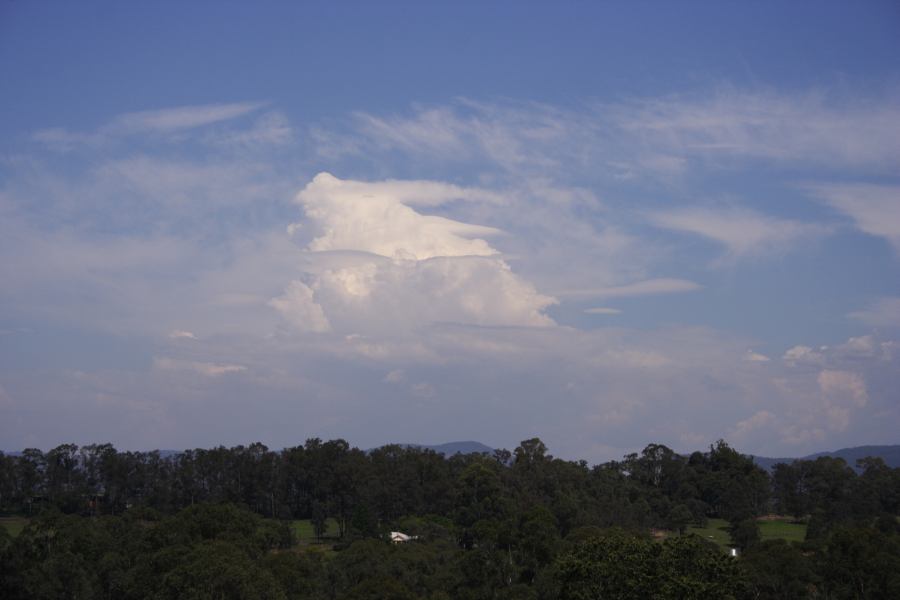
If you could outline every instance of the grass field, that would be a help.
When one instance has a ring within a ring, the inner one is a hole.
[[[315,534],[313,526],[310,520],[293,520],[292,525],[293,529],[298,541],[302,543],[309,543],[315,541]],[[326,522],[326,531],[324,537],[329,538],[337,538],[339,534],[339,528],[336,520],[329,518]]]
[[[687,532],[693,533],[707,540],[714,542],[724,550],[730,549],[731,545],[730,536],[728,532],[728,521],[721,519],[709,519],[706,527],[689,527]]]
[[[22,517],[0,517],[0,527],[4,527],[12,537],[17,537],[28,523],[29,519]]]
[[[758,520],[761,540],[783,539],[789,542],[801,542],[805,540],[807,526],[803,523],[796,523],[789,519],[776,519]],[[733,546],[728,531],[728,522],[723,519],[710,519],[705,528],[689,527],[688,532],[696,534],[719,545],[723,550],[727,550]]]
[[[759,520],[760,534],[762,540],[779,539],[783,539],[790,542],[801,542],[805,539],[807,527],[806,523],[796,523],[790,520],[787,519],[783,520]]]

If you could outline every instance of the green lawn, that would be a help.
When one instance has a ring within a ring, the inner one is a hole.
[[[687,532],[693,533],[707,540],[714,542],[724,550],[727,551],[731,546],[730,536],[728,532],[728,521],[721,519],[709,519],[706,527],[689,527]]]
[[[796,523],[786,518],[782,520],[758,520],[761,540],[783,539],[789,542],[801,542],[805,540],[807,525],[803,523]],[[689,527],[688,532],[696,534],[719,545],[722,549],[727,551],[732,545],[728,529],[728,522],[723,519],[709,519],[706,527],[702,528],[694,527]]]
[[[17,537],[28,523],[29,519],[22,517],[0,517],[0,527],[4,527],[12,537]]]
[[[305,543],[315,541],[315,535],[313,526],[310,520],[293,520],[292,525],[293,529],[298,541]],[[326,522],[326,531],[324,537],[329,538],[337,538],[339,534],[339,528],[336,519],[329,518]]]
[[[775,520],[759,521],[761,540],[779,539],[783,539],[789,542],[803,542],[805,539],[807,527],[806,523],[797,523],[787,520]]]

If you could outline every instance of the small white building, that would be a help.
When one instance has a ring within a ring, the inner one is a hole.
[[[417,539],[417,536],[410,536],[401,532],[392,531],[390,534],[390,541],[393,543],[403,543],[407,542],[411,540]]]

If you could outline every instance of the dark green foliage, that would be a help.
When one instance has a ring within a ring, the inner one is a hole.
[[[838,459],[824,458],[778,466],[771,477],[722,441],[687,458],[655,443],[638,453],[598,466],[554,458],[536,437],[509,451],[446,458],[428,450],[389,445],[366,454],[341,440],[312,440],[275,453],[261,444],[190,451],[164,458],[158,453],[118,452],[107,443],[79,448],[68,443],[45,453],[30,448],[17,457],[0,454],[0,510],[20,514],[15,523],[31,522],[15,536],[0,527],[0,598],[317,598],[539,599],[572,598],[898,598],[900,473],[877,459],[860,461],[861,475]],[[775,508],[808,521],[808,539],[802,548],[779,540],[760,542],[756,517]],[[730,520],[730,539],[745,552],[736,560],[698,537],[680,535],[689,523]],[[319,540],[294,538],[288,519],[309,520]],[[407,543],[389,544],[386,532],[401,531],[417,538]],[[338,530],[322,540],[327,522]]]
[[[557,580],[559,597],[564,600],[689,598],[715,600],[734,597],[740,588],[740,576],[735,563],[696,536],[673,537],[662,544],[618,530],[609,530],[601,535],[582,543],[558,561],[555,576]]]
[[[745,551],[760,541],[760,532],[758,522],[754,519],[741,519],[730,523],[729,531],[732,541],[740,551]]]
[[[668,515],[667,522],[668,528],[676,531],[681,534],[685,533],[687,527],[694,519],[692,512],[683,504],[678,504],[672,508]]]
[[[373,538],[379,537],[378,525],[373,513],[365,504],[355,506],[351,521],[351,534],[356,537]]]
[[[582,543],[559,560],[556,573],[561,600],[599,600],[606,599],[639,600],[651,598],[659,585],[656,576],[660,547],[651,542],[620,530],[612,530]]]
[[[801,600],[809,597],[812,590],[816,589],[818,578],[813,570],[814,562],[797,547],[783,540],[768,540],[748,549],[742,558],[741,566],[746,576],[749,589],[753,591],[753,596],[763,600]]]
[[[325,595],[325,579],[321,576],[325,569],[325,562],[321,553],[315,552],[289,552],[271,552],[260,560],[260,566],[272,576],[277,584],[289,599],[305,599],[320,598]]]
[[[217,600],[254,598],[278,600],[287,597],[271,572],[261,567],[235,544],[222,540],[204,540],[190,549],[174,567],[163,575],[155,597],[160,598],[208,600]]]
[[[741,576],[736,561],[721,555],[718,548],[695,535],[669,538],[665,541],[659,560],[659,577],[660,585],[657,597],[703,600],[725,599],[735,597],[742,588]]]
[[[886,535],[872,528],[854,528],[838,528],[829,538],[821,554],[820,573],[827,597],[836,598],[900,598],[900,538],[896,535]]]
[[[340,597],[343,600],[381,600],[387,598],[399,600],[417,600],[418,597],[409,590],[400,582],[390,576],[382,575],[375,575],[365,579],[353,587],[345,594]]]

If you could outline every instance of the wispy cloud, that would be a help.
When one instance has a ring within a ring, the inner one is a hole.
[[[259,110],[267,104],[258,102],[247,102],[243,103],[219,104],[188,106],[121,114],[94,131],[84,132],[73,131],[63,128],[50,128],[37,131],[34,135],[35,140],[60,149],[68,149],[78,145],[96,145],[120,137],[145,134],[166,135],[232,120]]]
[[[234,364],[221,364],[208,362],[179,360],[166,357],[158,357],[154,359],[154,365],[157,369],[168,370],[182,370],[191,371],[207,377],[218,377],[226,374],[243,372],[247,370],[246,366]]]
[[[747,350],[744,356],[745,361],[761,363],[769,362],[770,358],[762,354],[756,352],[752,350]]]
[[[263,107],[266,103],[249,103],[217,104],[180,107],[123,114],[115,118],[101,130],[108,133],[122,135],[151,132],[167,133],[202,126],[233,119],[258,110]]]
[[[699,290],[702,286],[694,282],[682,279],[668,278],[649,279],[624,285],[594,288],[564,290],[556,292],[557,296],[566,297],[618,298],[689,292]]]
[[[209,134],[206,139],[215,145],[228,148],[253,149],[268,146],[283,146],[293,141],[294,131],[288,119],[283,113],[276,111],[268,111],[257,118],[251,127],[243,129],[230,129],[223,131],[216,131]]]
[[[652,223],[659,227],[701,236],[725,246],[729,257],[736,258],[761,255],[782,251],[798,240],[824,234],[828,229],[822,225],[779,219],[741,208],[714,209],[708,208],[689,208],[653,214],[648,217]]]
[[[868,307],[864,309],[850,313],[850,317],[857,319],[869,325],[876,327],[885,327],[889,328],[900,327],[900,297],[885,297],[877,300]]]
[[[411,115],[380,116],[362,112],[356,113],[356,130],[363,140],[362,145],[373,145],[386,149],[398,149],[409,152],[448,157],[458,160],[465,157],[484,156],[494,163],[513,170],[527,166],[551,166],[558,163],[557,158],[540,150],[553,147],[566,139],[572,140],[578,132],[571,114],[556,108],[535,103],[502,105],[464,100],[455,106],[420,108]],[[361,145],[359,141],[349,147]]]
[[[888,97],[848,101],[813,92],[796,94],[739,90],[730,90],[698,98],[674,97],[634,102],[611,108],[614,118],[623,129],[642,139],[647,146],[681,155],[700,156],[715,160],[724,158],[743,157],[859,168],[878,171],[895,170],[900,166],[900,105],[895,97]]]
[[[620,309],[605,307],[595,307],[593,308],[589,308],[582,311],[586,314],[614,315],[619,314],[622,312]]]
[[[815,184],[806,186],[812,193],[834,209],[852,219],[856,228],[867,234],[883,238],[893,246],[896,252],[900,255],[900,185],[850,184],[829,184]]]
[[[429,158],[454,161],[486,160],[503,169],[515,172],[538,169],[566,172],[590,166],[619,178],[634,178],[638,172],[670,178],[697,166],[733,164],[735,160],[762,160],[799,165],[819,165],[876,172],[892,172],[900,166],[900,103],[890,94],[850,100],[819,92],[780,93],[772,91],[724,89],[701,95],[626,100],[613,104],[594,103],[566,109],[534,103],[458,101],[454,104],[412,108],[410,112],[384,116],[360,111],[346,130],[314,130],[323,153],[331,155],[395,151],[406,153],[418,160]]]
[[[169,333],[168,337],[172,339],[185,339],[198,340],[195,334],[189,331],[183,330],[174,330]]]

